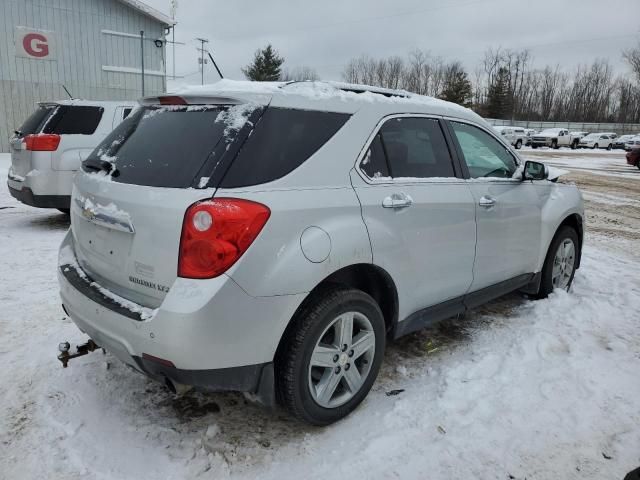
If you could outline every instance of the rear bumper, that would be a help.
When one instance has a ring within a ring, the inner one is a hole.
[[[68,209],[70,205],[70,197],[73,183],[74,171],[33,170],[23,177],[12,174],[14,173],[11,167],[8,174],[7,184],[11,195],[22,203],[32,206],[42,208],[55,208]]]
[[[175,383],[190,385],[206,391],[236,390],[256,393],[265,389],[264,378],[273,378],[271,363],[283,332],[304,295],[268,297],[252,297],[245,292],[230,278],[224,275],[210,280],[191,280],[178,278],[158,309],[148,312],[140,318],[133,318],[91,294],[91,279],[86,280],[84,287],[71,279],[58,267],[58,277],[62,301],[69,316],[76,325],[99,345],[128,365],[157,380],[169,379]],[[63,248],[73,243],[69,232],[62,243]],[[59,263],[69,263],[61,259]]]

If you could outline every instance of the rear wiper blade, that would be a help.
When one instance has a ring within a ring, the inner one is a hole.
[[[82,162],[82,166],[85,171],[94,172],[98,172],[103,171],[115,177],[119,175],[119,172],[114,163],[105,160],[94,158],[90,158]]]

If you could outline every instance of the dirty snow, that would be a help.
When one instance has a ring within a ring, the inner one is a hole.
[[[56,358],[56,345],[65,339],[78,344],[86,339],[61,311],[57,290],[56,263],[58,246],[68,227],[67,217],[56,212],[29,208],[15,202],[4,188],[0,190],[0,313],[0,357],[3,362],[0,402],[0,478],[39,479],[220,479],[224,478],[299,479],[336,477],[426,479],[490,478],[541,479],[621,479],[640,464],[640,321],[640,285],[638,281],[640,219],[635,204],[618,216],[620,209],[640,198],[640,170],[624,169],[624,157],[618,153],[606,167],[624,170],[624,179],[580,169],[589,158],[571,155],[568,178],[609,202],[620,200],[621,204],[592,203],[587,194],[588,235],[583,261],[571,293],[556,292],[546,300],[534,302],[514,294],[475,310],[463,319],[408,336],[388,346],[382,372],[367,400],[348,419],[322,430],[297,423],[280,411],[270,412],[249,402],[240,394],[188,394],[177,399],[159,385],[135,373],[108,354],[92,353],[62,369]],[[7,177],[8,157],[0,154],[0,177]]]

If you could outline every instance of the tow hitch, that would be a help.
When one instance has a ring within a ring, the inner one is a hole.
[[[76,353],[70,354],[69,351],[71,347],[69,342],[63,342],[59,344],[58,349],[60,353],[57,357],[62,364],[64,369],[66,368],[70,360],[87,354],[101,348],[92,340],[90,339],[84,344],[76,346]]]

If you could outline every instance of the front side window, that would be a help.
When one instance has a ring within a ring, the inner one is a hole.
[[[452,161],[447,145],[438,120],[426,118],[418,118],[403,117],[387,120],[380,129],[361,164],[361,169],[372,178],[389,175],[395,178],[418,178],[455,177]],[[384,174],[384,166],[388,167],[388,175]],[[368,164],[374,162],[375,167]],[[381,160],[386,157],[386,162]]]
[[[471,178],[495,177],[500,178],[511,178],[515,172],[517,167],[516,161],[507,148],[494,138],[479,128],[467,124],[456,122],[450,122],[461,149],[464,159],[469,171]]]

